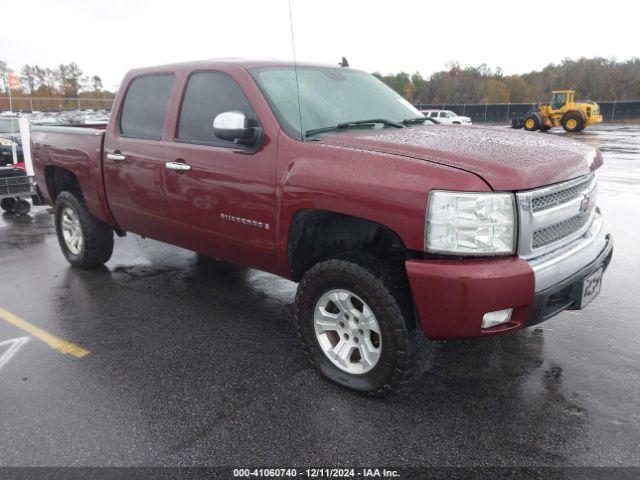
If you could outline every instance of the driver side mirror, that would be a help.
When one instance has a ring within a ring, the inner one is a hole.
[[[240,144],[249,146],[258,144],[262,137],[262,128],[251,126],[250,121],[242,111],[229,111],[218,114],[215,118],[213,124],[214,133],[218,138]]]

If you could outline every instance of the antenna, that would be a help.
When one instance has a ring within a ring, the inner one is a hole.
[[[302,122],[301,108],[300,99],[300,94],[297,65],[295,45],[294,29],[293,28],[291,0],[288,0],[289,15],[291,36],[292,47],[294,68],[295,76],[298,107],[301,140],[304,141],[304,132]]]

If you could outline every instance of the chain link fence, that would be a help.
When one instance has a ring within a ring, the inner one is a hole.
[[[60,98],[56,97],[44,98],[18,97],[12,97],[11,102],[12,109],[17,112],[48,111],[57,111],[80,110],[87,109],[98,110],[103,109],[110,110],[114,99],[92,98],[87,97],[73,98]],[[0,111],[6,111],[10,110],[10,102],[8,97],[0,97]]]
[[[508,123],[513,117],[522,117],[536,105],[531,103],[498,103],[476,104],[446,103],[429,103],[427,104],[417,104],[416,107],[421,110],[430,109],[452,110],[459,115],[470,117],[474,123]],[[95,110],[105,109],[110,111],[114,99],[92,98],[85,97],[75,98],[47,98],[13,97],[12,101],[13,111],[29,112],[34,111],[57,111],[90,109]],[[640,120],[640,100],[634,101],[597,101],[605,122],[629,120]],[[0,100],[0,111],[10,110],[9,99],[3,96]]]
[[[417,104],[416,108],[423,110],[427,109],[450,110],[461,116],[469,116],[474,123],[509,123],[513,117],[522,117],[537,105],[533,103],[499,103],[477,104],[443,103],[430,103],[428,104]],[[609,122],[631,120],[640,120],[640,100],[634,101],[600,101],[596,102],[599,106],[604,122]]]

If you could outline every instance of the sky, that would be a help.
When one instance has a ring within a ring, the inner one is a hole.
[[[580,2],[467,1],[461,0],[420,1],[336,0],[291,0],[296,60],[336,64],[345,55],[352,67],[372,72],[393,73],[404,71],[427,76],[454,61],[470,66],[482,64],[501,68],[507,74],[528,72],[568,58],[603,56],[623,60],[640,55],[637,26],[640,10],[632,0],[584,0]],[[0,60],[5,60],[16,71],[26,64],[55,67],[62,63],[76,62],[85,74],[102,76],[106,89],[115,90],[126,71],[137,67],[210,58],[293,59],[288,0],[154,0],[0,0],[0,11],[10,12],[0,28]]]

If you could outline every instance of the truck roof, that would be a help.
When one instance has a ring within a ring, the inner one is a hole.
[[[132,74],[137,75],[148,73],[152,73],[164,70],[183,70],[206,69],[223,66],[234,65],[243,67],[249,69],[263,67],[306,67],[347,68],[334,65],[315,63],[272,60],[257,60],[237,58],[223,58],[221,59],[210,59],[151,66],[133,69],[128,72],[128,75]]]

